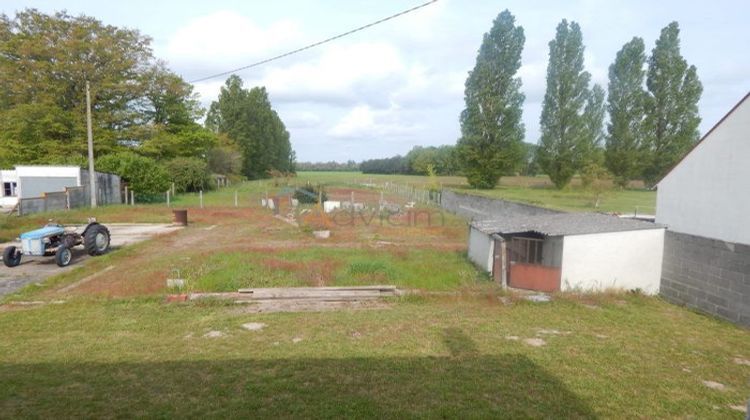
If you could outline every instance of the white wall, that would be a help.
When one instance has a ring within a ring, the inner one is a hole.
[[[15,172],[18,179],[17,195],[21,198],[27,198],[36,197],[44,192],[63,191],[65,187],[73,187],[81,185],[81,171],[79,167],[71,166],[15,166]],[[24,182],[29,183],[28,188],[24,189]]]
[[[4,196],[4,192],[3,183],[8,182],[17,182],[17,178],[15,170],[0,170],[0,207],[11,207],[15,206],[18,201],[18,196]]]
[[[747,219],[750,214],[750,97],[741,104],[698,145],[681,163],[658,184],[657,207],[656,222],[668,225],[669,230],[732,242],[750,244],[750,224]]]
[[[468,253],[469,259],[482,269],[489,273],[493,272],[492,271],[494,246],[494,240],[491,236],[480,231],[470,226],[469,243],[469,248]]]
[[[639,289],[648,294],[658,294],[661,276],[664,241],[664,229],[635,230],[634,231],[565,236],[563,242],[563,251],[561,277],[561,291],[578,290],[593,291],[611,288],[628,290]]]

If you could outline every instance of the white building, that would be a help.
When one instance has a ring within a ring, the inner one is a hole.
[[[737,243],[750,244],[750,224],[747,219],[750,212],[750,92],[712,128],[690,152],[658,183],[657,208],[656,222],[667,225],[671,231]]]
[[[76,187],[81,186],[81,168],[73,166],[16,166],[14,170],[0,170],[0,183],[2,187],[0,194],[0,207],[12,207],[16,205],[19,199],[40,197],[45,193],[63,191],[68,187]]]
[[[510,217],[505,219],[480,221],[470,224],[469,258],[480,267],[492,275],[495,280],[510,287],[548,292],[559,291],[602,291],[607,289],[640,290],[649,294],[658,294],[662,268],[664,237],[664,227],[653,223],[593,213],[560,213],[562,214]]]

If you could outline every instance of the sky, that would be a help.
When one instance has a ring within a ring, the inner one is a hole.
[[[549,41],[554,37],[556,25],[564,18],[581,24],[585,47],[585,65],[593,80],[606,88],[608,68],[621,46],[636,36],[643,38],[650,52],[661,29],[673,20],[680,23],[682,55],[697,68],[704,90],[699,105],[702,122],[699,130],[704,134],[750,90],[750,49],[749,1],[652,1],[539,0],[513,1],[477,0],[440,0],[415,12],[314,49],[238,73],[247,87],[266,86],[274,107],[288,128],[298,161],[343,161],[387,157],[408,152],[414,146],[454,144],[460,135],[459,115],[463,108],[464,81],[474,65],[483,34],[489,31],[496,16],[507,7],[525,31],[526,41],[520,73],[526,98],[523,115],[527,142],[536,143],[539,137],[539,119],[544,94]],[[246,65],[318,41],[417,5],[427,0],[290,0],[264,1],[218,0],[204,1],[2,0],[0,11],[9,15],[28,6],[47,12],[63,9],[72,14],[92,15],[105,23],[135,29],[152,38],[153,54],[188,81]],[[194,84],[206,108],[218,95],[225,77]]]

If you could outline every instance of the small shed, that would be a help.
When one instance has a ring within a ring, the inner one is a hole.
[[[518,216],[497,220],[474,221],[470,226],[469,245],[469,258],[482,269],[492,274],[493,278],[504,286],[545,292],[564,291],[602,291],[608,289],[640,290],[649,294],[655,294],[659,291],[662,263],[665,226],[648,222],[595,213],[562,213],[552,215]]]

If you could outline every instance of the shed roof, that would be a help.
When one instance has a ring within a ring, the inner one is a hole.
[[[563,213],[559,214],[527,216],[518,216],[494,220],[488,220],[473,222],[472,226],[484,233],[491,234],[508,234],[532,232],[548,236],[576,235],[654,229],[662,229],[666,227],[659,224],[597,213]]]

